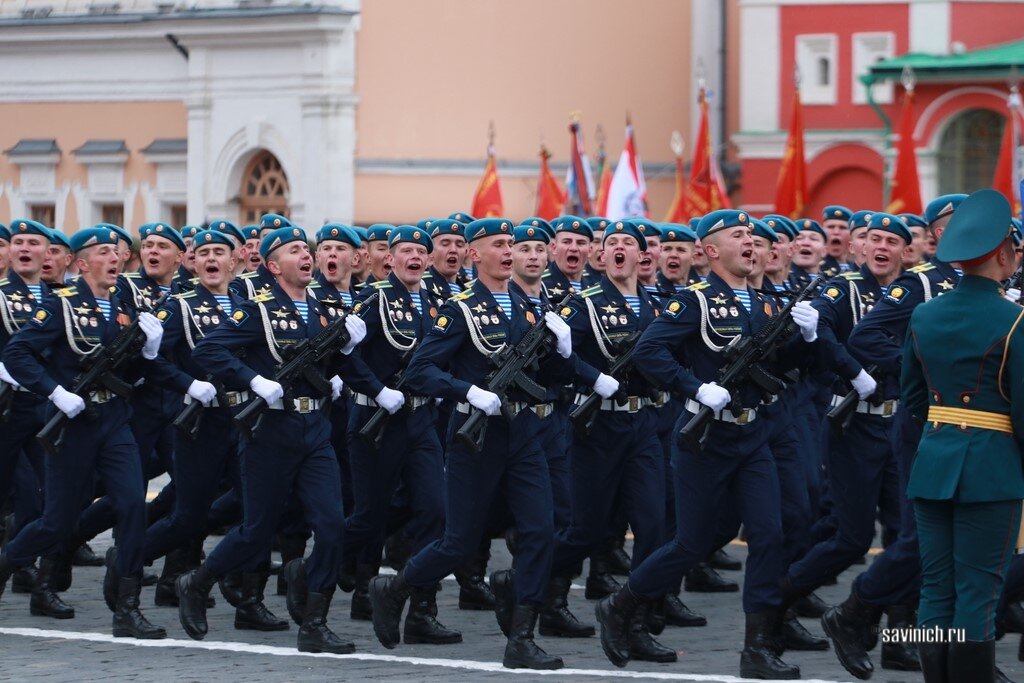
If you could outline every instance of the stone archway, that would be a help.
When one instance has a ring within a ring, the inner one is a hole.
[[[290,196],[290,188],[288,179],[280,162],[276,156],[267,150],[262,150],[255,153],[249,161],[242,175],[239,193],[240,221],[244,225],[258,223],[260,215],[267,213],[276,213],[287,216],[289,212]]]
[[[967,193],[991,186],[1006,118],[998,112],[985,108],[971,108],[963,111],[950,120],[939,137],[936,153],[938,177],[938,194]]]

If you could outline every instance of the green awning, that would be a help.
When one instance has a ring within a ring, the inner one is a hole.
[[[967,79],[1006,79],[1024,75],[1024,40],[990,46],[957,54],[937,54],[910,53],[877,62],[870,67],[870,73],[861,78],[868,83],[884,80],[899,80],[905,67],[909,65],[918,81],[951,81]]]

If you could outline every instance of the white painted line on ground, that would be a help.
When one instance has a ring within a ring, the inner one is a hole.
[[[516,675],[537,676],[541,675],[684,681],[699,681],[729,683],[752,683],[751,679],[745,679],[728,675],[709,675],[662,672],[646,672],[623,670],[577,669],[565,668],[557,671],[515,670],[504,668],[500,663],[438,658],[412,657],[359,653],[347,655],[304,653],[291,648],[233,642],[199,641],[176,639],[152,640],[139,640],[127,638],[116,638],[106,634],[90,632],[75,632],[29,628],[0,628],[0,635],[94,642],[142,647],[169,648],[185,648],[202,650],[290,657],[306,657],[404,664]],[[806,679],[801,683],[838,683],[819,679]]]

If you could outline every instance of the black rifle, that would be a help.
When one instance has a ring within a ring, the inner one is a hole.
[[[11,410],[13,406],[13,402],[15,391],[14,386],[3,381],[0,381],[0,422],[5,422],[9,421]]]
[[[587,436],[592,429],[603,398],[595,391],[591,391],[582,402],[573,408],[569,415],[576,433],[581,436]],[[611,365],[607,374],[620,382],[623,387],[627,377],[633,366],[636,343],[640,335],[639,331],[633,333],[619,343],[619,347],[623,350]]]
[[[344,347],[351,340],[344,324],[349,312],[334,319],[312,339],[303,339],[285,351],[287,359],[275,374],[275,381],[282,385],[285,392],[283,400],[287,411],[289,404],[289,395],[292,388],[297,382],[304,379],[321,395],[331,396],[331,386],[329,381],[321,375],[316,366],[321,361]],[[262,397],[256,396],[234,418],[235,425],[246,439],[250,439],[258,427],[263,414],[270,407]],[[375,292],[362,302],[362,308],[369,308],[379,296],[379,292]]]
[[[377,450],[380,446],[383,435],[383,429],[392,414],[382,407],[378,407],[377,409],[358,432],[359,437],[373,450]],[[403,353],[401,360],[401,368],[395,376],[396,380],[393,389],[404,393],[406,382],[406,377],[405,373],[408,362],[418,344],[414,346]],[[407,403],[410,397],[406,396]],[[409,408],[407,404],[403,409]]]
[[[172,424],[182,436],[191,440],[195,439],[200,428],[205,407],[200,401],[193,399],[178,415]],[[227,407],[227,399],[221,384],[215,381],[212,375],[208,375],[204,381],[213,383],[216,388],[216,399],[220,407]]]
[[[848,428],[860,400],[859,394],[856,389],[851,389],[836,406],[832,407],[826,415],[828,421],[831,429],[837,436],[843,435]],[[865,369],[869,375],[873,375],[877,369],[877,365],[872,365]]]
[[[764,370],[759,363],[789,339],[795,326],[790,316],[790,312],[796,304],[813,296],[824,277],[816,276],[782,308],[763,329],[754,335],[745,337],[737,336],[726,346],[722,353],[728,364],[721,369],[718,384],[733,394],[746,382],[752,382],[766,394],[776,394],[784,388],[784,383]],[[677,436],[678,441],[695,453],[703,448],[714,412],[710,407],[702,406],[698,412],[690,419]],[[732,406],[734,416],[738,415],[739,409]]]
[[[506,402],[506,394],[512,387],[517,387],[539,402],[543,402],[547,395],[546,390],[525,374],[526,369],[536,368],[540,360],[548,354],[553,347],[553,335],[547,330],[544,319],[540,317],[515,346],[507,346],[501,351],[491,355],[491,360],[496,369],[488,375],[486,382],[488,390],[498,395],[502,401],[502,415],[510,420],[514,417],[508,409]],[[481,410],[473,408],[468,419],[462,425],[455,437],[458,442],[475,453],[479,453],[482,448],[486,433],[487,415]]]
[[[86,369],[75,378],[71,391],[89,402],[89,396],[91,392],[101,387],[123,398],[129,398],[132,393],[132,386],[116,377],[116,373],[126,361],[140,351],[140,339],[143,335],[137,315],[130,325],[121,330],[109,344],[96,346],[92,351],[81,358]],[[37,439],[49,455],[56,455],[62,443],[65,426],[69,419],[66,414],[58,410],[37,435]],[[159,308],[168,297],[170,293],[165,293],[149,307],[132,306],[138,312],[150,312]]]

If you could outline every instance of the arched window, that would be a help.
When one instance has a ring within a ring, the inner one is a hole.
[[[939,194],[968,193],[991,186],[998,157],[1002,134],[1006,118],[998,113],[987,109],[972,109],[959,114],[947,127],[940,140],[938,154],[938,184]]]
[[[268,151],[260,151],[250,160],[243,175],[239,198],[240,202],[240,213],[243,224],[257,223],[261,215],[267,213],[276,213],[287,216],[290,193],[288,180],[278,159]]]

